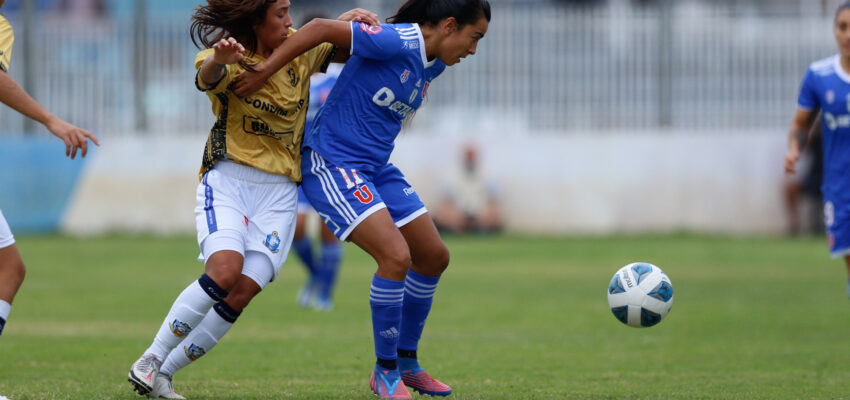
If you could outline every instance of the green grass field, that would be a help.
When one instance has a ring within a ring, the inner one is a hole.
[[[752,239],[686,236],[640,236],[604,238],[447,238],[453,262],[442,279],[420,350],[421,363],[434,375],[454,388],[453,399],[827,399],[850,398],[850,310],[843,262],[829,259],[824,239]],[[23,236],[16,238],[29,270],[0,343],[0,393],[14,399],[138,399],[125,379],[129,366],[148,345],[177,293],[202,273],[194,238],[111,237],[92,239]],[[293,299],[305,276],[293,255],[278,278],[243,314],[237,324],[214,350],[175,376],[175,390],[191,399],[373,399],[367,381],[374,361],[368,303],[369,283],[375,267],[369,258],[357,248],[349,245],[340,276],[335,311],[326,314],[299,309]],[[660,325],[645,329],[630,328],[617,321],[607,308],[606,289],[611,277],[620,266],[638,260],[656,263],[666,271],[674,283],[675,303],[670,314]]]

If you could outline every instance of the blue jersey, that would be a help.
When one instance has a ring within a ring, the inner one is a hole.
[[[340,73],[341,69],[340,64],[332,63],[328,67],[325,73],[316,73],[312,75],[310,79],[309,104],[306,117],[304,133],[308,132],[312,129],[313,121],[321,107],[326,101]]]
[[[429,62],[426,57],[424,40],[418,24],[386,24],[375,27],[352,21],[351,56],[340,75],[325,105],[320,109],[313,127],[305,136],[304,147],[309,147],[334,164],[356,169],[366,174],[371,174],[387,164],[404,119],[412,114],[421,105],[431,81],[445,69],[446,65],[437,59]]]
[[[840,64],[840,57],[837,55],[832,57],[812,63],[804,77],[798,100],[798,107],[804,110],[816,111],[818,109],[822,110],[823,157],[824,169],[823,183],[821,189],[826,200],[850,204],[850,135],[850,75],[843,70]]]

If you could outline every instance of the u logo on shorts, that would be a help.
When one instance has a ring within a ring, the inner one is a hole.
[[[354,196],[363,204],[367,204],[373,201],[374,197],[367,185],[362,185],[358,190],[354,192]]]

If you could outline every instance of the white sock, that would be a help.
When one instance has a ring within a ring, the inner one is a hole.
[[[0,300],[0,334],[2,334],[3,328],[8,317],[10,313],[11,305],[7,302],[3,300]]]
[[[173,349],[190,334],[218,300],[211,297],[202,287],[198,281],[194,281],[180,294],[173,304],[168,314],[155,337],[150,347],[146,350],[145,354],[152,353],[160,360],[164,360]]]
[[[170,353],[159,371],[173,376],[178,371],[205,354],[211,350],[217,343],[229,330],[234,324],[223,319],[217,311],[210,311],[204,318],[198,326],[181,342],[179,347]]]

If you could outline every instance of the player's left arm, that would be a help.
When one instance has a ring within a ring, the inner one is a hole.
[[[0,101],[24,115],[42,124],[53,134],[62,140],[66,146],[66,156],[74,159],[79,148],[83,157],[87,156],[88,140],[99,146],[99,141],[91,132],[77,127],[55,116],[37,102],[28,94],[4,71],[0,71]]]

